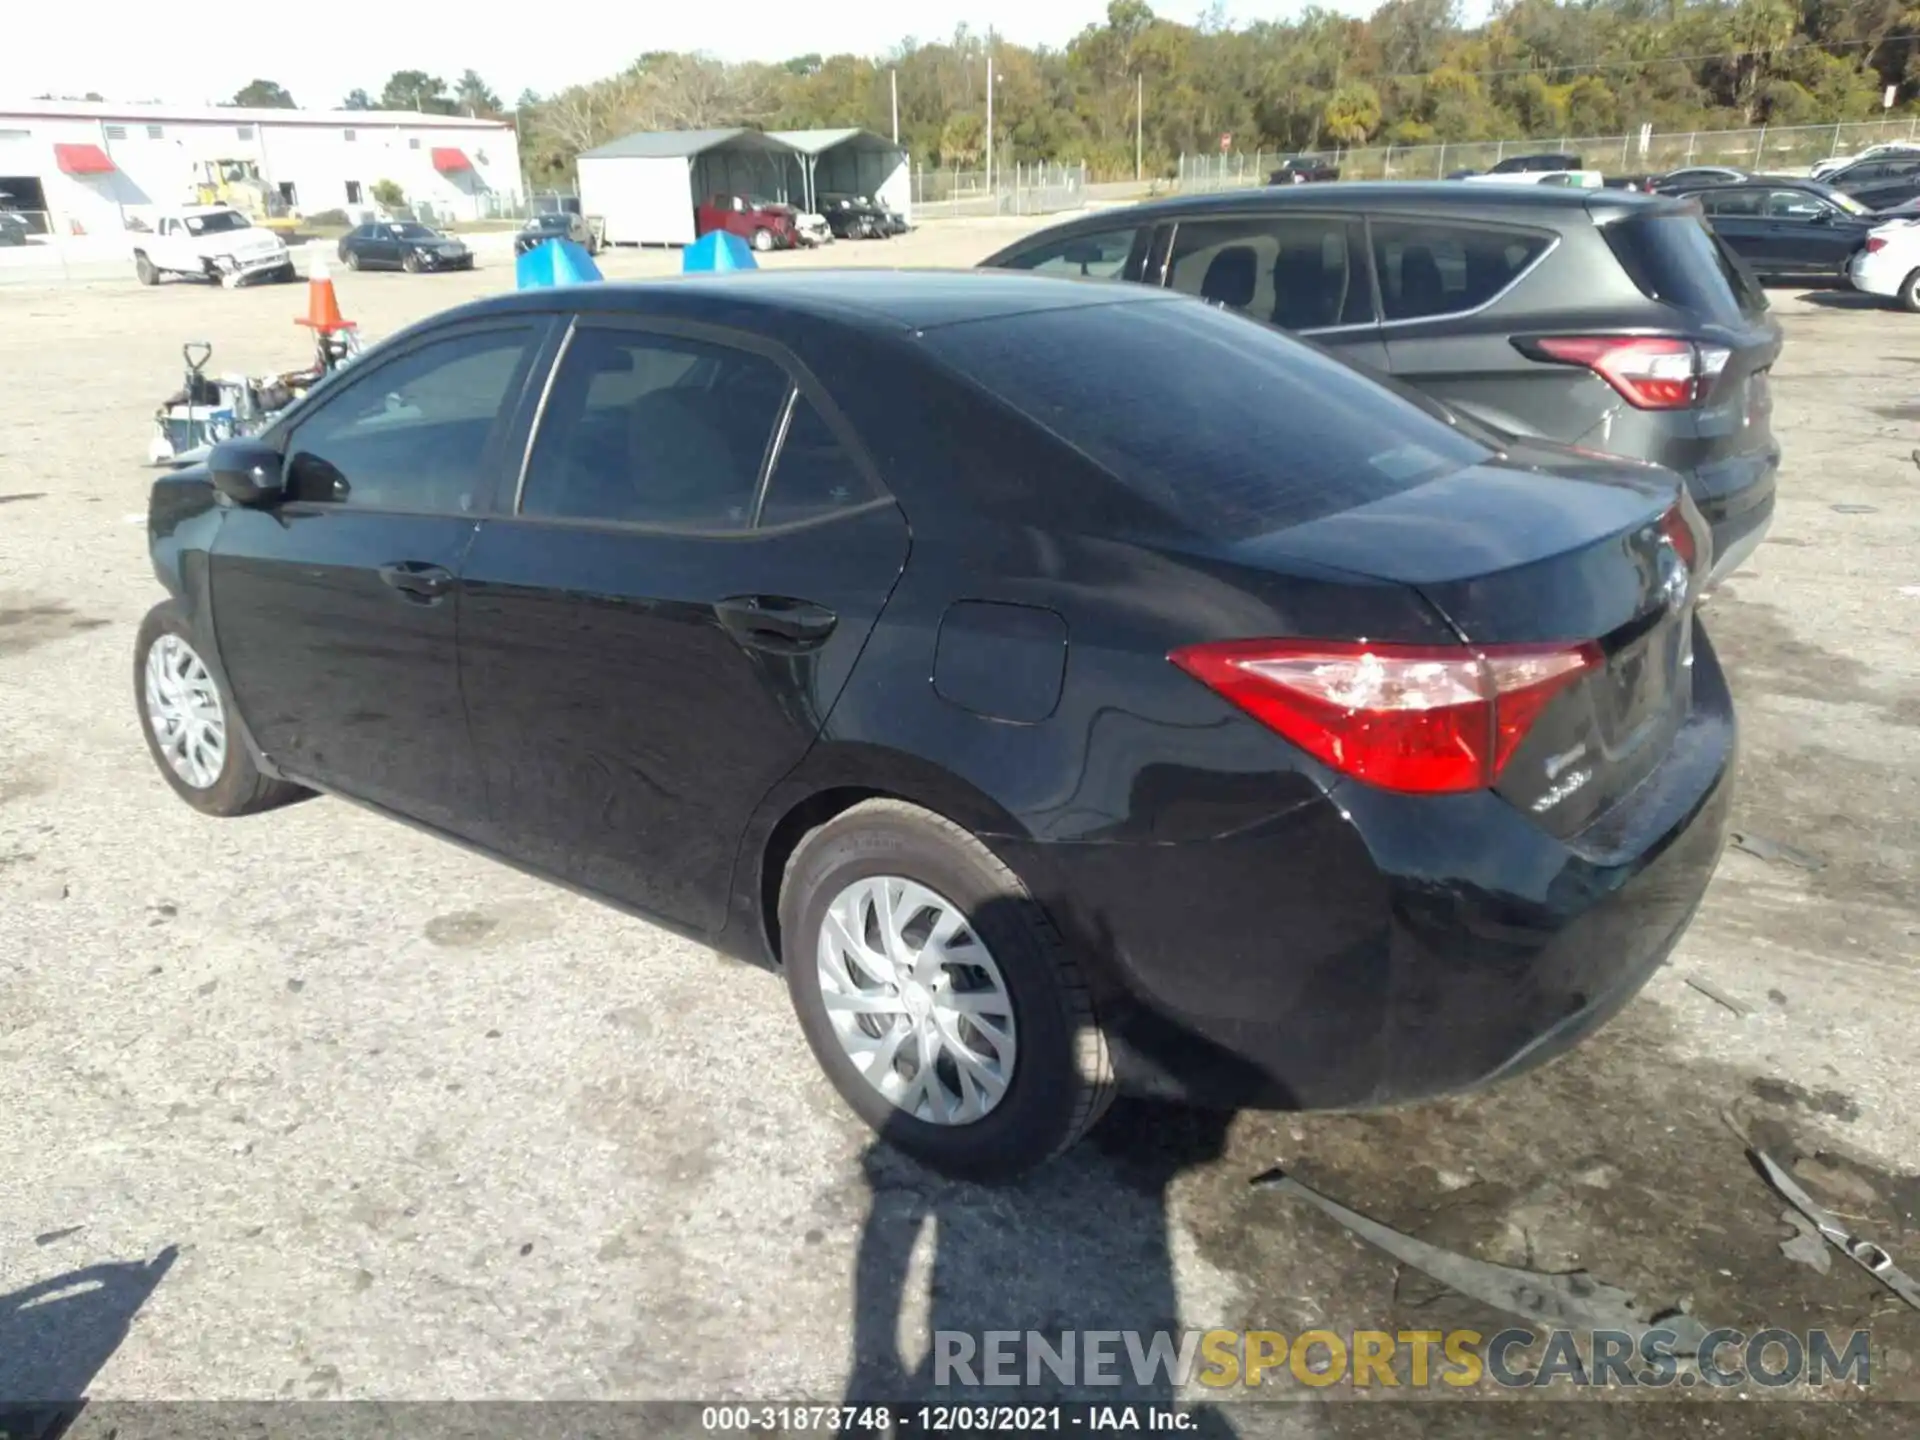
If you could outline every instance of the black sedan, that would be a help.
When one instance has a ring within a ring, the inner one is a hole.
[[[411,273],[432,270],[461,270],[474,268],[474,254],[463,242],[417,222],[376,222],[361,225],[340,239],[337,249],[339,259],[351,269],[403,269]]]
[[[795,271],[507,294],[452,310],[391,338],[274,423],[152,487],[150,556],[170,596],[146,616],[132,657],[135,699],[159,774],[194,809],[235,816],[328,790],[782,969],[803,1032],[844,1101],[889,1140],[951,1174],[1004,1177],[1058,1154],[1130,1086],[1221,1104],[1356,1107],[1453,1091],[1525,1069],[1574,1044],[1628,1002],[1680,938],[1716,864],[1726,829],[1736,728],[1726,683],[1695,609],[1708,533],[1672,472],[1551,446],[1497,449],[1269,327],[1178,294],[998,272]]]
[[[1875,225],[1884,222],[1850,196],[1822,182],[1761,178],[1674,192],[1699,202],[1714,233],[1761,278],[1844,278],[1849,263]]]
[[[581,245],[591,253],[597,253],[598,247],[591,229],[582,216],[566,212],[552,212],[533,215],[516,235],[514,248],[516,255],[523,254],[547,240],[564,239]]]
[[[1341,169],[1332,158],[1324,155],[1308,154],[1287,156],[1269,176],[1269,185],[1281,185],[1334,182],[1340,179]]]
[[[823,194],[818,197],[819,211],[836,239],[869,239],[886,238],[894,232],[888,212],[864,197],[842,194]]]

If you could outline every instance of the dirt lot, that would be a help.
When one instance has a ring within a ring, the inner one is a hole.
[[[1920,1272],[1920,903],[1920,474],[1920,321],[1831,294],[1773,293],[1790,336],[1776,390],[1787,459],[1773,536],[1707,612],[1744,710],[1739,826],[1770,859],[1733,849],[1675,961],[1603,1036],[1558,1065],[1473,1098],[1364,1117],[1200,1117],[1124,1105],[1080,1151],[1020,1189],[995,1193],[941,1183],[868,1143],[815,1072],[777,982],[696,946],[330,800],[232,824],[197,818],[151,774],[130,699],[130,651],[139,617],[160,596],[143,551],[151,406],[176,382],[182,340],[211,339],[215,370],[299,364],[303,289],[141,288],[128,281],[0,291],[0,800],[0,1394],[54,1392],[114,1397],[787,1397],[924,1391],[929,1329],[1424,1328],[1468,1317],[1301,1203],[1249,1191],[1246,1179],[1274,1162],[1378,1219],[1489,1259],[1593,1274],[1716,1325],[1874,1329],[1876,1390],[1919,1394],[1920,1319],[1837,1255],[1829,1275],[1781,1257],[1781,1204],[1748,1169],[1728,1116],[1788,1156],[1821,1154],[1814,1192]],[[500,261],[470,276],[344,275],[341,303],[371,336],[511,281]],[[776,263],[968,264],[1005,241],[1012,226],[964,222]],[[1345,1407],[1292,1407],[1264,1427],[1321,1434]],[[67,1309],[24,1303],[77,1277],[103,1284]],[[667,257],[622,253],[606,264],[613,277],[671,269]],[[1805,1413],[1779,1405],[1747,1426],[1801,1430]]]

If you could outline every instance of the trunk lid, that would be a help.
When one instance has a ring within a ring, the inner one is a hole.
[[[1310,562],[1408,586],[1419,593],[1470,646],[1597,646],[1600,661],[1552,697],[1501,772],[1497,792],[1559,837],[1576,834],[1646,778],[1665,756],[1691,708],[1693,614],[1709,536],[1675,475],[1658,468],[1553,446],[1550,473],[1511,462],[1469,467],[1394,496],[1242,543],[1240,554],[1249,561]]]

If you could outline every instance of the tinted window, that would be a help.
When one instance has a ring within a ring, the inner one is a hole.
[[[581,328],[569,344],[548,400],[528,467],[520,511],[529,515],[709,530],[744,529],[749,522],[758,479],[789,384],[784,369],[765,357],[685,338],[611,329]]]
[[[1798,190],[1774,190],[1766,194],[1766,213],[1769,218],[1799,220],[1808,220],[1823,213],[1831,213],[1833,208],[1815,194]]]
[[[875,499],[876,493],[814,406],[803,396],[798,396],[779,448],[760,516],[761,526],[781,525],[822,517]]]
[[[469,513],[484,507],[490,482],[484,466],[487,444],[497,419],[516,395],[532,348],[533,331],[525,326],[474,332],[430,343],[360,376],[347,371],[330,399],[308,419],[294,426],[287,449],[289,489],[293,498],[432,513]]]
[[[1324,354],[1218,307],[1158,300],[1047,311],[929,330],[925,341],[933,353],[1010,406],[1076,448],[1164,513],[1199,531],[1230,538],[1279,529],[1384,498],[1488,457],[1490,451]]]
[[[195,235],[222,233],[250,228],[250,221],[238,212],[226,211],[206,215],[185,217],[184,223],[189,233]]]
[[[1431,222],[1375,221],[1371,228],[1380,286],[1382,314],[1389,320],[1411,319],[1469,311],[1490,301],[1523,273],[1551,244],[1548,236],[1511,230],[1470,228]]]
[[[1630,219],[1603,226],[1602,232],[1626,273],[1645,296],[1686,309],[1706,318],[1725,321],[1765,311],[1768,303],[1757,282],[1700,220],[1688,215],[1666,215]]]
[[[1181,223],[1176,231],[1168,277],[1169,288],[1242,311],[1285,328],[1305,330],[1373,321],[1373,303],[1366,268],[1350,239],[1350,223],[1335,217],[1293,216],[1259,216]]]
[[[1139,232],[1136,227],[1121,230],[1076,236],[1052,242],[1000,261],[1000,268],[1028,270],[1057,275],[1096,278],[1120,278]]]
[[[1766,192],[1758,189],[1740,188],[1723,190],[1693,197],[1701,202],[1704,211],[1720,217],[1758,217],[1764,212]]]

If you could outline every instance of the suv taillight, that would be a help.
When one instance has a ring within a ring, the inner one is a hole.
[[[1864,247],[1867,253],[1876,253],[1885,248],[1889,242],[1885,237],[1877,236],[1870,236],[1866,241]]]
[[[1637,409],[1674,410],[1689,408],[1705,400],[1732,354],[1726,347],[1663,337],[1625,336],[1567,336],[1516,340],[1514,344],[1535,358],[1586,366],[1604,379]]]
[[[1198,645],[1175,651],[1167,658],[1211,689],[1335,770],[1385,789],[1422,795],[1489,789],[1550,700],[1580,676],[1604,663],[1598,645],[1443,647],[1312,640],[1251,640]]]

